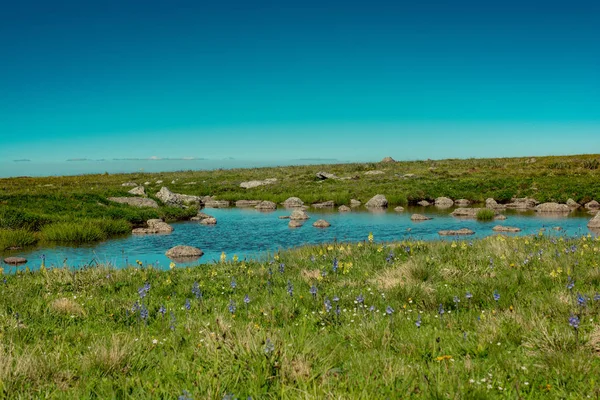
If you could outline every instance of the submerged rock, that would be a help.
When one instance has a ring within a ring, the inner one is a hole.
[[[107,200],[114,202],[122,204],[126,204],[135,207],[140,207],[160,208],[155,200],[147,198],[131,197],[111,197]]]
[[[200,224],[205,225],[216,225],[217,223],[217,219],[213,217],[209,217],[200,220]]]
[[[4,260],[5,263],[11,265],[16,265],[23,264],[27,262],[27,259],[22,257],[8,257],[4,258]]]
[[[383,195],[379,194],[377,194],[368,201],[365,205],[368,208],[387,208],[388,206],[388,202],[387,198]]]
[[[516,227],[505,226],[497,225],[492,228],[493,231],[498,232],[509,232],[514,233],[519,232],[522,230],[520,228]]]
[[[200,221],[207,218],[214,218],[210,215],[206,214],[202,212],[198,212],[196,216],[193,217],[189,220],[194,221]]]
[[[165,254],[168,257],[172,259],[195,259],[200,257],[205,253],[200,249],[195,247],[182,245],[178,245],[168,250]]]
[[[330,227],[330,223],[325,220],[321,219],[320,219],[313,223],[314,228],[315,227],[320,228],[325,228]]]
[[[132,234],[167,234],[173,232],[173,227],[166,223],[161,219],[151,219],[147,221],[147,228],[139,228],[133,229]]]
[[[447,236],[466,235],[471,235],[475,233],[475,232],[469,229],[465,228],[462,228],[458,230],[442,230],[437,233],[441,236]]]

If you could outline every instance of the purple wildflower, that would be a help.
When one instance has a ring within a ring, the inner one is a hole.
[[[387,306],[385,311],[388,316],[391,316],[393,314],[394,310],[391,306],[387,305],[389,306]]]
[[[421,315],[419,314],[415,323],[416,327],[419,328],[421,327]]]
[[[246,305],[250,303],[250,298],[248,294],[246,294],[244,298],[244,302]]]
[[[293,286],[290,280],[288,280],[287,285],[287,292],[291,298],[293,295]]]
[[[569,325],[575,329],[576,330],[579,328],[580,320],[578,316],[571,314],[571,316],[569,318]]]
[[[231,299],[229,304],[228,309],[231,314],[234,314],[236,310],[236,306],[234,301]]]
[[[496,289],[493,294],[493,297],[496,302],[498,302],[500,298],[500,295]]]
[[[189,299],[186,299],[185,304],[184,306],[186,310],[190,310],[191,308],[191,304]]]
[[[314,285],[312,285],[309,291],[311,295],[312,295],[314,299],[316,299],[317,291],[317,287]]]

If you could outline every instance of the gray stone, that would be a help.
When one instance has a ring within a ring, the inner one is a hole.
[[[454,201],[451,199],[447,197],[439,197],[437,198],[436,198],[434,203],[436,207],[441,208],[448,208],[453,206],[454,205]]]
[[[431,205],[431,203],[426,200],[422,200],[417,203],[418,205],[426,207]]]
[[[351,208],[345,205],[343,205],[338,208],[339,213],[340,212],[350,212],[351,210]]]
[[[319,228],[325,228],[330,227],[330,223],[325,220],[321,219],[319,219],[313,223],[313,226]]]
[[[584,207],[589,210],[595,210],[600,209],[600,203],[599,203],[595,200],[589,201],[591,202],[586,203]]]
[[[535,211],[542,213],[568,213],[572,210],[571,209],[568,205],[565,204],[561,204],[553,202],[546,202],[548,203],[543,203],[535,207]]]
[[[204,218],[199,221],[201,225],[216,225],[217,223],[217,219],[213,217],[208,217],[210,218]]]
[[[203,203],[206,208],[226,208],[230,206],[230,202],[226,200],[217,200],[213,199]]]
[[[156,197],[163,203],[168,206],[175,207],[183,207],[183,201],[166,187],[162,187],[159,192],[156,193]]]
[[[235,202],[235,206],[239,208],[254,207],[259,204],[260,204],[261,200],[239,200]]]
[[[492,228],[493,231],[498,232],[507,232],[514,233],[519,232],[522,230],[521,229],[517,227],[513,227],[507,226],[497,225]]]
[[[505,215],[499,214],[494,217],[495,220],[505,220],[508,218]]]
[[[507,208],[511,208],[519,210],[524,210],[533,209],[540,203],[536,200],[531,198],[513,198],[510,203],[506,205]]]
[[[384,171],[378,170],[371,170],[373,171],[368,171],[364,172],[364,175],[379,175],[384,174]]]
[[[296,197],[290,197],[283,202],[282,205],[287,208],[294,208],[301,207],[305,204],[304,203],[300,198]]]
[[[353,207],[357,207],[361,205],[362,204],[359,200],[353,199],[351,199],[350,202],[350,206]]]
[[[132,234],[165,234],[173,232],[173,227],[166,223],[161,219],[151,219],[147,221],[147,228],[139,228],[133,229]]]
[[[255,207],[256,209],[261,210],[274,210],[278,207],[277,206],[274,202],[270,201],[262,201],[257,205]]]
[[[308,214],[305,211],[301,210],[294,210],[291,214],[289,218],[292,220],[306,220],[310,218]]]
[[[202,250],[198,248],[190,246],[180,245],[174,247],[170,249],[165,253],[168,258],[175,259],[195,259],[200,257],[204,254]]]
[[[247,189],[255,188],[261,186],[268,185],[276,183],[279,180],[275,178],[268,178],[270,179],[260,180],[256,180],[244,182],[240,183],[240,187]]]
[[[391,157],[388,156],[384,158],[380,161],[383,163],[392,163],[397,162]]]
[[[334,201],[324,201],[326,202],[316,203],[312,204],[312,207],[315,208],[334,208],[335,206],[335,205]]]
[[[404,210],[404,207],[400,206],[398,206],[394,208],[394,211],[397,212],[404,212],[405,208]]]
[[[368,201],[365,205],[368,208],[387,208],[388,204],[388,200],[387,199],[384,195],[378,194],[377,194]]]
[[[414,214],[411,216],[411,220],[414,221],[422,221],[431,220],[431,218],[420,214]]]
[[[499,204],[492,198],[489,198],[485,200],[486,208],[495,209],[505,209],[506,207],[505,205]]]
[[[598,213],[588,222],[587,227],[591,229],[600,229],[600,213]]]
[[[454,205],[458,206],[459,207],[465,207],[470,205],[471,203],[469,200],[465,199],[459,199],[454,201]]]
[[[338,179],[338,177],[334,174],[321,171],[316,173],[316,177],[319,179],[323,180],[328,179]]]
[[[23,264],[27,262],[27,259],[22,257],[8,257],[4,258],[4,260],[5,263],[11,265],[16,265]]]
[[[465,228],[462,228],[458,230],[442,230],[437,233],[441,236],[447,236],[466,235],[471,235],[475,233],[475,232],[469,229]]]
[[[290,219],[290,216],[285,215],[281,215],[277,218],[282,219]]]
[[[288,227],[293,228],[297,228],[302,226],[303,224],[303,222],[298,220],[290,220],[288,224]]]
[[[577,208],[581,207],[579,203],[575,202],[573,199],[569,198],[566,203],[566,205],[573,209],[577,209]]]
[[[407,179],[416,178],[416,175],[412,173],[408,173],[403,175],[402,174],[402,178]]]
[[[159,208],[159,207],[155,200],[146,198],[132,197],[111,197],[107,200],[118,203],[122,204],[126,204],[135,207],[142,207]]]
[[[196,216],[193,217],[189,220],[194,221],[200,221],[204,219],[211,218],[215,218],[210,215],[206,214],[202,212],[198,212]]]
[[[126,182],[121,185],[121,186],[126,187],[137,187],[138,185],[137,183],[133,182]]]
[[[133,195],[146,197],[146,194],[144,186],[136,186],[136,187],[128,191],[128,193]]]

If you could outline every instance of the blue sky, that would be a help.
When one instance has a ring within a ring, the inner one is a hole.
[[[388,154],[398,159],[534,155],[600,152],[600,2],[596,1],[351,1],[126,1],[24,1],[5,3],[0,18],[0,159],[53,161],[71,158],[184,157],[291,160],[301,158],[335,158],[346,161],[376,160]]]

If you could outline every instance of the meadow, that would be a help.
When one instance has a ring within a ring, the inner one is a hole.
[[[337,205],[350,205],[350,199],[358,199],[364,203],[376,194],[384,194],[392,206],[414,204],[423,199],[431,200],[441,196],[457,199],[462,198],[481,203],[490,196],[502,204],[514,197],[532,197],[541,202],[552,201],[564,203],[569,197],[582,204],[600,196],[600,155],[579,155],[526,158],[427,160],[415,161],[298,166],[206,171],[188,171],[157,173],[107,174],[40,178],[22,177],[0,179],[0,251],[13,247],[24,247],[38,242],[42,244],[65,243],[88,243],[127,234],[131,228],[142,226],[149,218],[162,218],[168,221],[186,220],[197,213],[193,208],[185,210],[161,205],[158,209],[141,209],[111,202],[106,199],[112,196],[128,196],[129,187],[122,187],[123,183],[132,181],[145,186],[150,197],[156,200],[155,193],[164,185],[174,192],[202,196],[212,195],[221,200],[269,200],[279,203],[292,196],[300,197],[307,204],[331,200]],[[276,178],[277,183],[249,189],[240,188],[240,182]],[[315,174],[320,171],[325,171],[346,179],[319,180]],[[382,171],[376,175],[367,175],[367,171]]]
[[[222,254],[221,262],[183,269],[173,263],[168,271],[139,263],[118,271],[104,266],[84,269],[48,268],[41,259],[32,263],[43,268],[33,273],[28,266],[15,268],[0,280],[0,397],[33,398],[325,399],[446,398],[477,399],[598,398],[600,362],[600,241],[588,235],[572,238],[540,233],[523,237],[492,236],[473,241],[379,243],[373,234],[360,243],[333,243],[316,246],[306,246],[271,255],[263,262],[240,260],[233,254]]]

